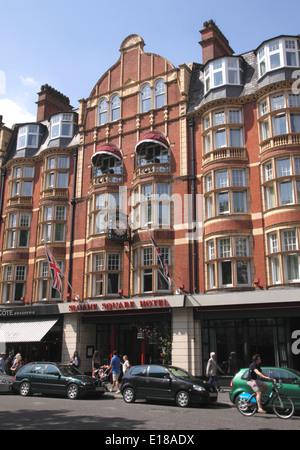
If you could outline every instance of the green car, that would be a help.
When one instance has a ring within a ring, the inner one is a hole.
[[[280,390],[281,393],[287,395],[293,399],[295,406],[296,410],[300,411],[300,372],[296,370],[292,369],[288,369],[273,367],[262,367],[263,372],[270,378],[276,379],[278,384],[280,379],[282,383],[282,387]],[[243,392],[253,394],[252,389],[248,386],[247,381],[249,369],[245,368],[239,371],[231,381],[231,389],[229,395],[231,402],[234,403],[238,395],[239,395]],[[266,380],[262,380],[268,385],[268,389],[266,393],[263,398],[269,394],[272,388],[272,384]]]
[[[104,394],[106,390],[102,381],[83,374],[76,368],[70,365],[64,365],[51,362],[34,362],[26,365],[18,371],[14,378],[13,389],[19,391],[21,396],[27,396],[36,393],[58,395],[66,396],[70,399],[74,399],[84,395],[96,395],[100,396]]]

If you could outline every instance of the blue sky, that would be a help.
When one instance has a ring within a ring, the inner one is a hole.
[[[4,122],[10,127],[13,123],[35,120],[37,95],[41,85],[47,83],[70,98],[71,104],[77,108],[79,98],[87,98],[101,75],[118,60],[120,44],[130,34],[139,34],[145,41],[145,51],[159,54],[166,58],[176,66],[182,63],[201,62],[200,32],[204,21],[213,19],[227,38],[232,48],[238,54],[254,49],[264,40],[283,34],[295,35],[300,33],[299,16],[300,11],[299,0],[280,1],[256,0],[245,2],[238,0],[211,0],[207,1],[199,0],[116,0],[112,1],[94,0],[25,0],[14,0],[10,2],[0,0],[1,25],[0,30],[0,115],[4,115]]]

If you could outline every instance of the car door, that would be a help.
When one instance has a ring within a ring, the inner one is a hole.
[[[45,364],[41,363],[36,363],[32,368],[30,372],[29,383],[30,381],[31,389],[32,391],[38,393],[44,393],[45,391],[45,381],[44,376]]]
[[[137,398],[146,398],[147,382],[147,370],[148,366],[147,365],[143,365],[141,366],[137,366],[132,369],[130,373],[130,378],[127,382],[134,388],[135,392]]]
[[[44,371],[44,386],[47,392],[50,393],[60,395],[65,395],[66,385],[65,377],[63,377],[61,373],[57,367],[53,364],[47,364]]]
[[[300,405],[300,388],[299,384],[300,380],[298,376],[286,369],[281,369],[277,368],[272,370],[271,377],[276,379],[278,384],[280,379],[282,382],[282,388],[280,389],[280,393],[290,396],[293,400],[298,409]]]
[[[172,386],[171,375],[169,371],[164,367],[160,366],[150,365],[147,378],[147,398],[164,399],[172,399]]]

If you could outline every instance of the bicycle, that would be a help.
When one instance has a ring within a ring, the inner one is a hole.
[[[292,399],[288,396],[284,394],[279,394],[279,389],[282,388],[282,382],[283,381],[279,380],[280,387],[278,389],[276,380],[272,380],[272,389],[266,401],[261,405],[265,408],[270,404],[274,412],[279,418],[284,419],[288,419],[292,417],[294,413],[295,409],[294,403]],[[254,415],[257,411],[258,407],[256,399],[256,393],[251,394],[244,392],[236,398],[235,404],[238,410],[242,415],[246,416],[250,416]]]

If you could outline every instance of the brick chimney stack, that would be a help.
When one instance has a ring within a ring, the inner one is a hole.
[[[37,103],[38,107],[37,112],[37,122],[48,119],[50,115],[56,113],[64,111],[69,111],[73,108],[70,104],[69,98],[64,95],[47,84],[41,86],[41,90],[38,94],[39,97]]]
[[[207,61],[223,56],[230,56],[234,53],[233,49],[229,46],[229,42],[217,26],[213,20],[209,20],[208,22],[204,22],[203,28],[200,32],[202,36],[202,40],[198,43],[202,46],[202,62],[204,65]]]

